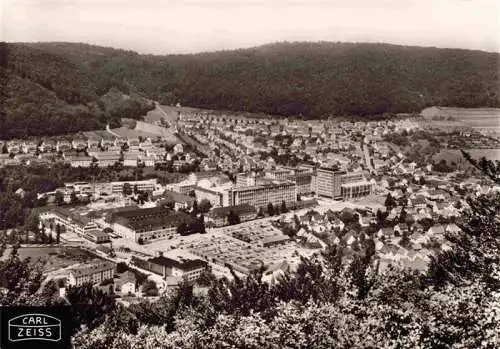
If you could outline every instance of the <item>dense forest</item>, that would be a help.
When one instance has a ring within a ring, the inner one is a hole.
[[[398,46],[385,44],[321,43],[278,43],[247,49],[185,55],[141,55],[135,52],[82,44],[64,43],[4,44],[0,47],[0,83],[2,87],[2,110],[0,116],[0,138],[60,133],[101,128],[107,123],[117,125],[122,116],[137,118],[150,107],[140,96],[169,105],[180,103],[185,106],[249,112],[261,112],[275,115],[317,118],[352,115],[367,116],[405,112],[415,112],[432,105],[467,107],[500,107],[500,56],[496,53],[465,50]]]
[[[0,44],[0,84],[1,88],[0,111],[0,139],[23,138],[31,136],[54,135],[87,130],[102,129],[108,124],[118,126],[122,117],[138,119],[155,106],[145,99],[130,91],[129,87],[124,83],[87,68],[82,64],[70,61],[66,57],[23,45],[17,44]]]
[[[139,90],[145,95],[164,104],[174,104],[178,102],[186,106],[266,113],[278,115],[302,115],[306,117],[322,117],[342,115],[363,115],[368,116],[377,114],[419,111],[425,107],[435,105],[465,107],[500,106],[500,56],[496,53],[465,50],[398,46],[385,44],[321,43],[278,43],[247,49],[187,55],[172,55],[164,56],[142,55],[132,52],[79,44],[52,43],[48,44],[32,44],[37,48],[66,57],[75,62],[83,63],[87,68],[118,81],[126,82]]]

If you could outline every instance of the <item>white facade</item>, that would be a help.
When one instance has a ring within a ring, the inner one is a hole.
[[[78,267],[70,270],[68,277],[68,281],[69,285],[75,286],[79,286],[85,283],[91,283],[96,284],[108,279],[112,279],[114,275],[114,264],[107,262],[103,262],[105,263],[101,263],[90,265],[86,265],[82,267]]]

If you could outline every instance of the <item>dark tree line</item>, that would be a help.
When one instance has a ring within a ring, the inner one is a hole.
[[[124,117],[138,119],[154,106],[138,95],[132,94],[130,99],[123,99],[123,93],[130,93],[128,87],[122,82],[117,81],[99,72],[93,71],[78,61],[72,61],[66,57],[23,45],[0,43],[0,78],[2,90],[0,121],[0,139],[23,138],[31,136],[49,136],[104,128],[107,123],[116,128]]]
[[[382,44],[321,43],[278,43],[249,49],[189,55],[145,56],[125,51],[70,44],[38,44],[39,49],[74,58],[78,53],[85,64],[117,81],[127,81],[147,96],[166,104],[180,103],[184,105],[217,109],[257,112],[288,116],[301,115],[308,117],[323,117],[331,115],[375,115],[390,113],[419,111],[428,105],[446,105],[464,107],[499,106],[499,95],[497,86],[499,54],[463,50],[397,46]],[[88,51],[100,51],[94,55]]]

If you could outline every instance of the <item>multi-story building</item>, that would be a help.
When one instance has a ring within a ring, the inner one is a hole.
[[[41,213],[39,217],[41,221],[50,222],[55,227],[58,225],[65,228],[66,232],[72,232],[86,239],[96,243],[102,243],[109,242],[109,237],[106,233],[102,232],[98,225],[93,220],[60,207],[54,207],[49,210]]]
[[[158,185],[156,177],[155,179],[144,180],[138,181],[129,181],[113,182],[109,183],[109,184],[111,188],[111,192],[114,194],[123,192],[123,188],[126,183],[128,183],[131,187],[133,190],[136,186],[138,191],[150,192],[155,191]]]
[[[236,187],[229,190],[229,204],[234,206],[244,204],[249,204],[255,207],[266,207],[270,202],[274,205],[281,205],[283,201],[290,207],[295,205],[297,198],[297,187],[295,182],[289,181],[270,181],[269,183],[257,185],[241,187]]]
[[[153,156],[143,156],[141,159],[141,163],[144,164],[145,167],[151,167],[155,166],[155,157]]]
[[[68,281],[69,285],[74,286],[79,286],[85,283],[89,283],[96,284],[114,277],[115,269],[115,264],[108,261],[98,262],[75,267],[70,269],[68,277]]]
[[[332,169],[322,168],[318,168],[316,174],[316,190],[317,195],[331,198],[336,199],[342,198],[341,187],[344,184],[359,182],[364,180],[363,174],[360,172],[348,173],[345,171],[341,171]]]
[[[266,177],[278,180],[286,180],[292,173],[293,175],[293,171],[286,169],[274,169],[276,170],[271,170],[265,171],[265,175]]]
[[[207,200],[211,203],[212,207],[220,207],[227,206],[229,199],[226,191],[219,190],[212,188],[206,188],[198,186],[195,186],[194,189],[195,194],[198,201]]]
[[[253,173],[240,173],[236,174],[236,186],[239,187],[245,187],[252,186],[256,185],[256,181],[255,174]]]
[[[76,168],[80,167],[87,168],[91,166],[93,162],[93,158],[88,156],[77,156],[73,157],[68,157],[67,161],[69,162],[71,167]]]
[[[180,224],[190,222],[191,218],[190,216],[181,211],[177,212],[173,212],[168,209],[161,207],[152,207],[154,208],[139,209],[113,213],[109,219],[113,229],[120,236],[139,242],[145,242],[158,239],[173,238],[177,233],[177,229]]]
[[[341,185],[341,195],[344,200],[347,200],[367,196],[372,194],[373,190],[373,184],[368,181],[361,181],[359,182],[347,183]]]
[[[120,160],[120,156],[118,153],[110,152],[97,152],[93,155],[97,160],[98,166],[101,167],[107,167],[115,165]]]
[[[72,183],[65,183],[65,189],[70,191],[74,191],[77,195],[92,195],[93,193],[93,189],[91,184],[87,182],[74,182]]]
[[[295,182],[297,186],[297,194],[308,194],[312,192],[312,174],[310,173],[295,173],[295,174],[287,176],[287,179]]]
[[[340,171],[331,169],[321,168],[316,170],[316,189],[315,191],[317,195],[332,198],[336,198],[340,197],[340,185],[341,187],[340,177],[347,173],[344,171]]]
[[[172,204],[175,210],[184,209],[188,209],[192,207],[196,199],[190,196],[183,194],[175,192],[176,191],[165,190],[161,195],[160,203],[166,205]]]
[[[135,154],[124,153],[123,156],[123,166],[128,167],[137,167],[138,165],[138,156]]]
[[[135,257],[132,258],[132,263],[143,269],[150,271],[162,276],[163,278],[172,277],[179,277],[189,282],[193,282],[197,280],[204,271],[209,267],[207,262],[197,258],[191,259],[186,259],[182,258],[176,259],[164,256],[160,251],[156,257],[145,260]]]

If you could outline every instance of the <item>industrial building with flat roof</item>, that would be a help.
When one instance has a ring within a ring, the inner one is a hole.
[[[221,227],[229,224],[228,218],[231,211],[239,217],[240,222],[243,222],[255,219],[257,216],[257,212],[254,206],[247,204],[244,204],[236,206],[232,206],[213,208],[205,217],[207,221],[212,221],[216,227]]]
[[[284,201],[288,207],[294,206],[297,200],[297,186],[295,182],[289,181],[278,181],[269,181],[268,184],[262,184],[250,186],[236,187],[229,190],[229,204],[234,205],[249,204],[255,207],[265,207],[271,202],[274,206],[281,205]]]
[[[97,224],[92,219],[70,211],[61,207],[51,207],[51,209],[39,214],[40,221],[53,222],[54,228],[58,225],[64,228],[67,232],[77,233],[76,234],[86,239],[95,243],[104,243],[110,241],[109,236],[101,230]]]
[[[270,247],[285,244],[289,242],[290,238],[278,229],[267,223],[253,222],[249,225],[234,227],[228,227],[224,229],[224,233],[228,234],[235,238],[259,247]]]
[[[178,260],[165,256],[160,252],[158,256],[146,260],[136,257],[132,257],[132,263],[137,266],[144,269],[155,273],[162,276],[163,278],[172,277],[178,277],[190,282],[196,281],[200,276],[208,267],[208,263],[205,261],[197,258],[193,259],[186,259],[182,258]]]
[[[110,219],[113,229],[118,235],[135,241],[140,243],[159,239],[172,238],[176,235],[178,226],[182,223],[189,223],[193,218],[181,211],[175,212],[162,207],[152,207],[154,208],[139,209],[113,213]]]

